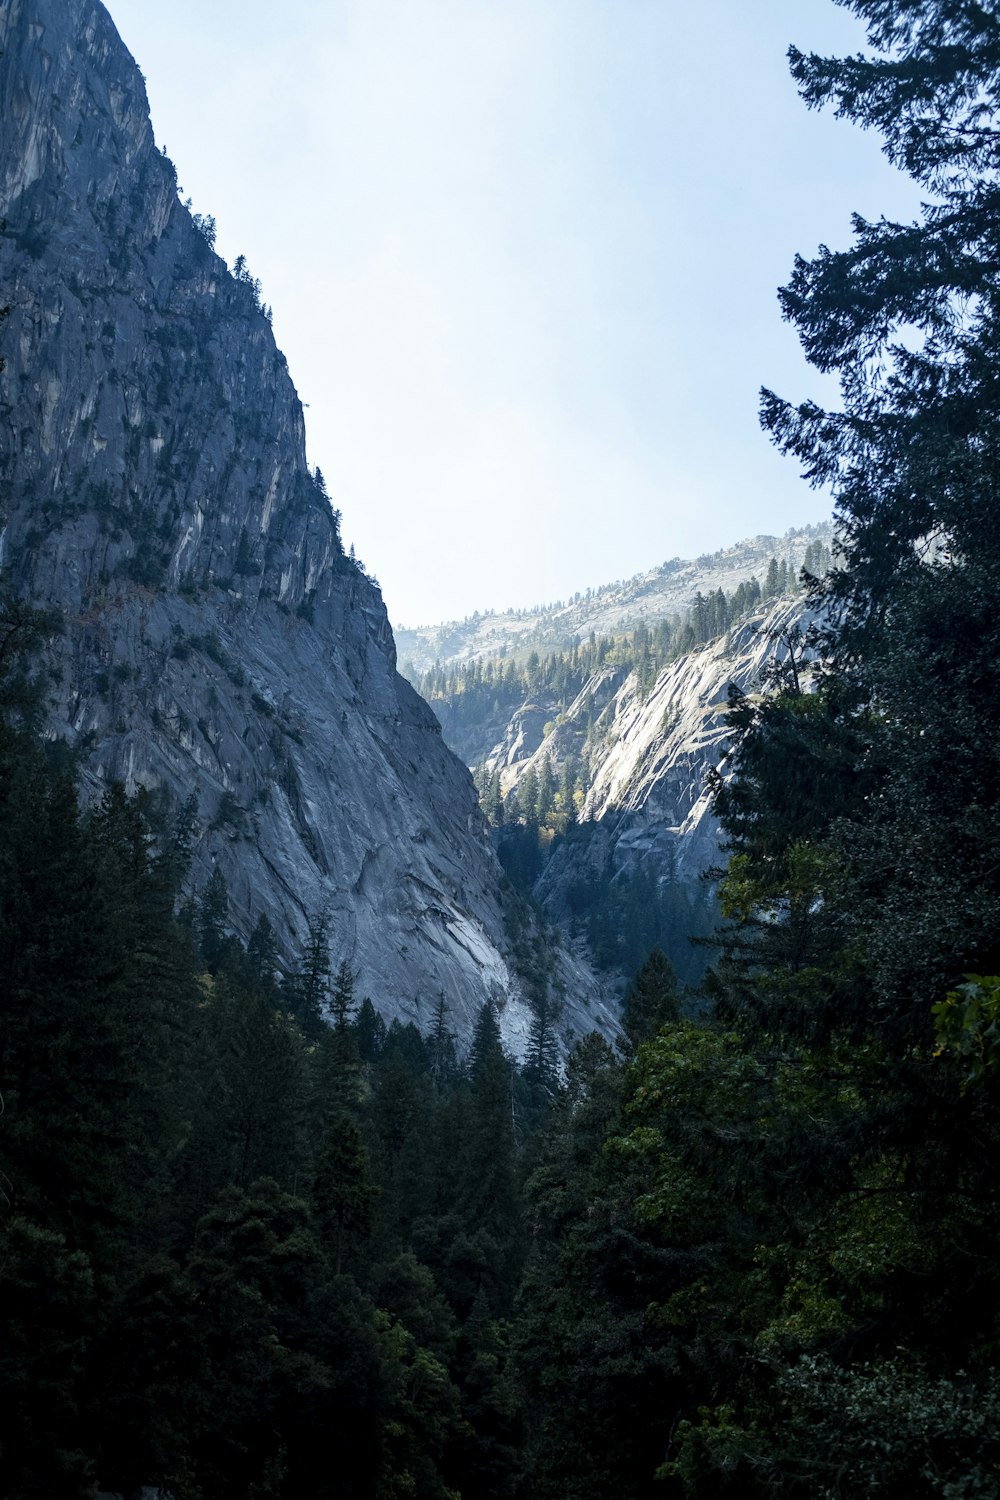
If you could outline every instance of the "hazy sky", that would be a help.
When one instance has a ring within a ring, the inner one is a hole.
[[[308,451],[343,514],[344,537],[380,580],[393,623],[424,624],[486,608],[538,603],[758,533],[821,518],[830,508],[769,445],[756,423],[761,383],[795,398],[832,392],[806,365],[774,299],[796,253],[848,242],[850,213],[909,215],[915,193],[880,157],[878,139],[802,106],[787,72],[785,49],[849,52],[864,42],[858,23],[829,0],[316,0],[109,0],[109,8],[147,80],[157,140],[176,163],[184,196],[218,220],[218,250],[231,262],[242,252],[274,311],[274,330],[306,408]]]

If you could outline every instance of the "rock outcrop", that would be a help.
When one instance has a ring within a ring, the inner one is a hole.
[[[750,695],[765,686],[769,669],[787,657],[789,635],[808,621],[801,598],[780,600],[746,618],[727,633],[667,665],[645,692],[635,672],[613,667],[599,669],[586,680],[574,701],[557,716],[553,704],[525,706],[511,717],[506,732],[483,763],[486,773],[496,773],[508,794],[533,770],[539,780],[547,769],[557,785],[568,763],[585,766],[587,787],[574,836],[556,841],[532,892],[554,922],[570,926],[576,887],[585,882],[601,882],[613,904],[615,884],[641,875],[676,894],[678,914],[662,940],[681,978],[696,980],[706,958],[704,950],[693,951],[687,939],[708,934],[717,920],[711,884],[702,879],[707,870],[724,863],[719,826],[712,811],[707,774],[716,767],[726,774],[724,757],[728,742],[726,715],[730,685]]]
[[[646,863],[693,890],[706,870],[721,862],[719,827],[712,813],[707,777],[710,770],[721,766],[728,743],[726,715],[730,685],[750,695],[761,687],[768,667],[787,656],[786,633],[803,622],[802,601],[782,601],[748,618],[726,635],[677,660],[660,673],[648,694],[640,692],[634,672],[607,697],[600,757],[596,761],[581,817],[605,828],[608,857],[615,872]],[[571,754],[588,697],[586,688],[562,724],[553,731],[548,749],[536,751],[533,761],[550,752],[560,759],[560,740]],[[572,872],[561,867],[572,846],[564,846],[565,855],[558,849],[541,878],[539,894],[549,906],[556,906]]]
[[[465,1034],[485,996],[500,1002],[508,1037],[523,1036],[528,1021],[508,959],[495,864],[468,772],[444,746],[434,715],[397,672],[392,634],[377,586],[342,552],[336,514],[306,461],[302,410],[254,282],[242,265],[232,275],[212,250],[210,230],[180,204],[173,166],[155,147],[142,77],[98,0],[5,0],[0,15],[0,300],[11,307],[1,342],[2,580],[22,595],[63,610],[66,631],[57,646],[49,730],[76,747],[85,789],[95,797],[113,777],[148,791],[152,808],[196,802],[195,882],[222,868],[242,935],[266,913],[287,957],[299,949],[311,915],[328,910],[334,961],[346,957],[382,1013],[427,1022],[442,992],[457,1030]],[[568,975],[572,1013],[611,1027],[585,970]]]

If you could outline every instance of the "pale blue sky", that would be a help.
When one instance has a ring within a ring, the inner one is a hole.
[[[804,362],[774,299],[796,253],[848,241],[850,211],[907,215],[916,201],[911,186],[881,159],[877,139],[803,107],[787,74],[785,48],[839,52],[862,45],[861,28],[830,0],[283,0],[110,0],[109,9],[146,76],[157,139],[176,163],[184,195],[218,220],[218,250],[231,261],[242,252],[274,310],[274,329],[305,403],[310,463],[320,465],[344,518],[344,535],[381,582],[392,621],[415,626],[488,608],[541,602],[744,537],[821,518],[830,509],[771,448],[757,427],[757,388],[765,383],[794,398],[831,393]]]

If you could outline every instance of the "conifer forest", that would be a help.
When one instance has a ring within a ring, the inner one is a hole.
[[[75,748],[46,733],[46,706],[66,619],[0,576],[0,1489],[6,1500],[606,1500],[992,1500],[1000,1491],[1000,17],[995,0],[840,0],[868,29],[864,56],[788,55],[804,108],[828,110],[875,133],[924,201],[914,222],[856,218],[850,243],[795,260],[779,306],[815,369],[839,377],[840,401],[829,409],[764,390],[760,418],[770,440],[835,500],[838,546],[801,579],[768,578],[765,593],[799,588],[814,621],[757,692],[730,694],[728,752],[710,787],[726,846],[715,880],[723,926],[701,943],[707,967],[698,987],[682,986],[659,948],[632,954],[617,1039],[593,1031],[564,1054],[546,1004],[536,1003],[523,1057],[512,1059],[488,998],[464,1037],[445,993],[426,999],[431,1025],[387,1018],[373,976],[340,956],[323,906],[290,956],[265,914],[241,937],[232,880],[193,878],[193,806],[111,781],[96,795]],[[520,700],[533,673],[571,694],[599,652],[649,675],[759,601],[718,592],[691,618],[523,663],[427,673],[423,692]],[[500,819],[508,846],[536,843],[553,808],[571,809],[575,784],[513,799]],[[546,970],[546,928],[507,882],[530,968]]]

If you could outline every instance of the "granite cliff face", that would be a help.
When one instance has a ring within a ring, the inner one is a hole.
[[[432,712],[395,670],[395,647],[378,588],[342,553],[336,516],[305,458],[303,412],[251,277],[229,272],[178,198],[175,170],[154,145],[142,77],[97,0],[7,0],[0,8],[0,297],[11,308],[0,346],[7,367],[0,379],[0,567],[6,585],[65,614],[48,730],[76,746],[91,796],[114,778],[148,789],[163,806],[197,800],[195,884],[218,864],[228,880],[236,924],[244,935],[266,913],[286,955],[297,951],[311,914],[329,909],[334,962],[347,957],[382,1013],[426,1022],[442,992],[457,1030],[465,1032],[486,995],[502,1004],[504,1030],[515,1044],[528,1022],[508,960],[494,861],[468,772],[445,747]],[[586,973],[565,974],[576,1007],[609,1027]]]
[[[580,816],[595,829],[586,857],[614,874],[646,867],[696,893],[704,871],[723,862],[720,828],[712,812],[707,780],[710,769],[724,768],[728,737],[725,719],[731,684],[749,695],[760,689],[771,665],[788,657],[787,634],[803,622],[802,602],[782,600],[752,616],[726,634],[663,669],[648,693],[641,692],[634,673],[622,680],[610,672],[587,686],[567,715],[527,760],[517,765],[519,778],[548,754],[558,766],[582,739],[581,719],[595,701],[600,705],[601,746]],[[572,842],[558,846],[538,882],[537,896],[554,916],[564,915],[567,889],[579,874]]]
[[[707,935],[717,922],[712,885],[702,878],[707,870],[724,862],[720,830],[712,811],[707,775],[718,767],[726,774],[728,694],[731,684],[750,695],[766,686],[770,670],[788,655],[788,641],[807,620],[802,596],[777,599],[747,615],[718,637],[676,658],[645,682],[629,665],[600,665],[581,677],[570,701],[560,695],[558,683],[540,689],[506,716],[488,705],[481,721],[461,719],[462,744],[482,746],[477,771],[483,785],[516,809],[527,786],[565,788],[570,769],[576,785],[574,822],[552,841],[531,892],[553,922],[576,929],[596,900],[613,919],[616,906],[624,915],[637,899],[662,902],[658,936],[681,979],[697,981],[707,956],[704,948],[692,949],[689,937]],[[553,822],[558,830],[566,823],[566,792],[559,790]],[[456,706],[446,699],[439,706],[446,737]]]
[[[481,615],[397,634],[405,669],[428,695],[447,740],[474,770],[505,861],[554,923],[587,942],[591,957],[609,972],[627,976],[656,942],[666,950],[681,980],[697,983],[710,951],[688,939],[707,937],[718,923],[713,884],[702,877],[726,861],[708,787],[709,772],[726,769],[728,692],[732,684],[750,695],[767,684],[799,629],[811,623],[799,581],[800,570],[819,575],[838,564],[833,524],[824,521],[775,536],[757,536],[698,559],[674,561],[542,608]],[[540,826],[539,846],[526,857],[518,827]]]

